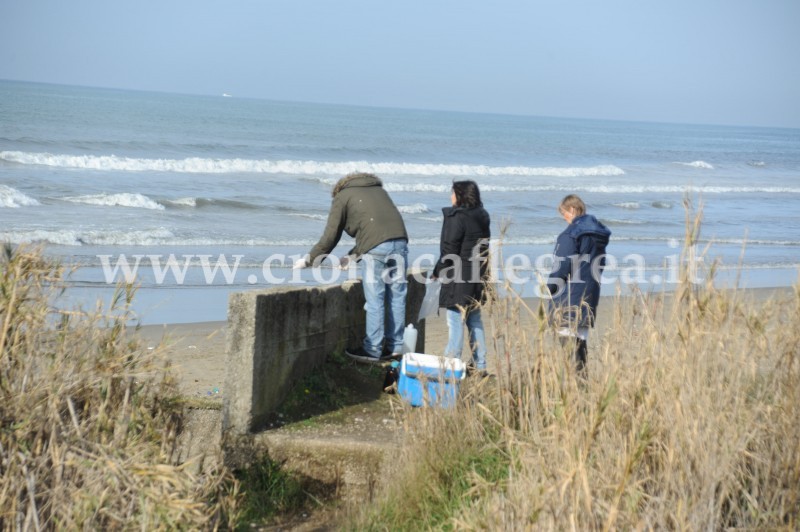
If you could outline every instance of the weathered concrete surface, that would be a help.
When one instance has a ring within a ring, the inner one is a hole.
[[[191,462],[191,470],[197,472],[218,466],[221,458],[221,409],[188,408],[184,411],[182,427],[177,439],[175,452],[173,456],[173,462],[181,464]]]
[[[295,476],[325,487],[324,491],[338,500],[357,502],[369,501],[377,492],[385,480],[389,464],[399,455],[405,431],[402,422],[405,406],[397,396],[384,395],[372,401],[354,405],[277,428],[226,440],[225,461],[231,467],[240,468],[264,456],[281,466],[282,470]]]
[[[365,320],[363,288],[359,282],[331,286],[307,288],[282,288],[233,294],[229,302],[226,372],[222,424],[224,459],[229,466],[236,468],[246,467],[265,455],[293,473],[327,486],[335,491],[337,498],[351,500],[368,499],[375,493],[388,460],[398,451],[402,434],[398,429],[391,402],[398,399],[380,395],[381,379],[373,377],[378,398],[350,405],[335,412],[282,428],[265,430],[289,392],[298,381],[323,364],[329,355],[361,344],[364,334]],[[406,323],[416,322],[426,288],[410,272],[406,310]],[[425,352],[425,321],[415,324],[418,331],[417,352]]]
[[[402,427],[386,406],[389,399],[385,398],[364,408],[350,409],[346,412],[337,412],[333,421],[324,416],[311,419],[309,424],[298,423],[245,436],[229,439],[225,443],[225,464],[233,468],[244,468],[263,457],[267,457],[288,473],[326,487],[326,491],[338,500],[357,502],[371,500],[384,482],[388,464],[400,453],[403,434]],[[223,459],[221,441],[221,410],[191,408],[185,412],[183,425],[173,457],[173,463],[186,464],[196,474],[218,466]]]
[[[271,460],[280,464],[286,470],[329,486],[336,499],[348,501],[369,501],[374,497],[382,483],[386,464],[392,457],[399,454],[399,445],[390,440],[383,442],[361,441],[343,436],[337,437],[318,433],[304,435],[283,433],[278,431],[267,431],[257,436],[260,445],[265,448]]]
[[[263,428],[294,382],[320,364],[330,352],[339,351],[352,342],[364,323],[363,311],[359,307],[361,287],[351,283],[342,285],[301,289],[294,287],[282,287],[269,290],[237,293],[231,295],[229,303],[229,321],[225,386],[226,396],[223,402],[223,431],[245,434]]]
[[[280,404],[297,381],[322,363],[329,354],[360,345],[364,335],[365,318],[363,290],[359,281],[337,285],[302,288],[294,287],[280,287],[267,290],[233,293],[229,299],[225,388],[223,407],[222,430],[232,442],[239,436],[246,436],[264,429]],[[424,286],[409,273],[406,322],[415,321],[424,295]],[[418,324],[417,351],[424,351],[425,330],[424,321]]]

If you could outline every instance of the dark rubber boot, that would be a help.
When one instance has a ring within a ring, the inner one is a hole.
[[[576,369],[578,376],[583,379],[587,379],[587,373],[586,366],[588,353],[586,340],[580,338],[569,336],[560,336],[559,340],[562,346],[573,349]]]
[[[586,340],[578,338],[576,344],[575,354],[576,370],[579,378],[585,381],[588,378],[586,366],[587,360],[587,344]]]

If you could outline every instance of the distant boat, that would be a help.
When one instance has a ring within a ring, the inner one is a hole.
[[[222,96],[225,97],[232,97],[232,95],[227,93],[223,93]]]

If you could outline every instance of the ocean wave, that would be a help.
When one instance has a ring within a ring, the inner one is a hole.
[[[35,206],[40,204],[37,200],[28,196],[14,188],[4,185],[0,185],[0,208],[18,208],[24,206]]]
[[[683,194],[687,192],[710,194],[737,194],[760,193],[783,194],[800,194],[800,187],[764,187],[742,186],[737,187],[727,186],[655,185],[592,185],[576,183],[566,183],[562,185],[502,185],[480,184],[481,192],[517,193],[522,192],[582,192],[600,194],[641,194],[650,193],[663,194],[668,193]],[[411,183],[384,182],[384,188],[390,192],[420,192],[447,193],[453,187],[449,184]],[[671,202],[654,202],[653,206],[660,208],[671,208]]]
[[[607,225],[646,225],[651,222],[649,222],[642,220],[621,219],[603,218],[602,222]]]
[[[0,232],[0,240],[16,244],[39,243],[66,246],[99,245],[156,245],[174,238],[173,233],[166,229],[161,228],[152,230],[132,231],[106,231],[67,229],[61,230],[37,230]]]
[[[680,165],[703,169],[707,169],[711,170],[714,169],[714,166],[702,160],[690,162],[680,162],[674,163]]]
[[[800,246],[800,241],[788,240],[758,239],[730,238],[711,238],[706,241],[715,244],[751,245],[766,246],[789,246],[791,247]]]
[[[674,193],[683,194],[687,192],[692,192],[710,194],[745,194],[749,193],[800,194],[800,187],[746,186],[724,186],[708,185],[704,186],[682,185],[638,185],[608,184],[594,185],[569,182],[562,184],[541,184],[507,185],[480,184],[480,189],[485,192],[582,192],[602,194],[613,194]],[[390,192],[417,192],[448,193],[452,188],[452,184],[441,184],[414,182],[408,183],[395,182],[384,180],[383,188]],[[316,178],[317,183],[332,186],[339,180],[335,178]],[[657,208],[671,208],[673,204],[664,201],[651,204]],[[626,205],[630,206],[637,202],[622,202],[614,205],[619,206]]]
[[[257,209],[262,208],[255,204],[238,200],[191,197],[183,198],[159,200],[159,202],[167,207],[186,208],[223,207],[237,209]]]
[[[219,159],[202,158],[168,159],[131,158],[112,155],[106,156],[33,153],[14,151],[1,151],[0,159],[12,163],[95,170],[140,172],[149,171],[184,173],[252,173],[306,175],[344,175],[354,172],[369,172],[381,175],[460,176],[544,176],[567,177],[594,176],[620,176],[626,172],[612,164],[587,167],[564,167],[493,166],[481,165],[414,163],[351,161],[337,162],[286,160]]]
[[[656,201],[651,204],[652,207],[660,209],[670,209],[673,207],[673,203],[668,201]]]
[[[452,189],[452,185],[448,184],[446,185],[442,185],[422,183],[403,184],[395,183],[388,183],[384,182],[384,188],[390,192],[423,192],[442,193],[446,193]],[[486,191],[487,187],[485,185],[480,188]]]
[[[56,230],[0,231],[0,241],[15,244],[37,243],[65,246],[230,246],[255,247],[261,246],[270,247],[311,246],[317,242],[312,239],[281,240],[254,238],[202,238],[178,236],[168,229],[158,228],[149,230],[133,231],[71,230]]]
[[[430,212],[428,206],[423,203],[416,203],[411,205],[401,205],[397,207],[399,212],[406,214],[420,214]]]
[[[200,247],[204,246],[265,247],[281,248],[286,247],[312,247],[316,242],[316,238],[298,239],[279,239],[236,237],[237,236],[212,238],[178,236],[167,228],[131,231],[119,230],[87,230],[79,229],[0,231],[0,241],[15,244],[37,243],[64,246],[117,246],[146,247],[185,246]],[[726,238],[700,239],[701,244],[769,247],[800,247],[800,240],[790,240]],[[531,246],[552,245],[556,238],[554,234],[543,236],[522,236],[508,237],[502,240],[495,238],[491,238],[492,245],[519,246]],[[611,240],[618,243],[632,242],[665,244],[674,249],[679,249],[682,245],[680,238],[655,236],[620,236],[612,235]],[[439,246],[440,240],[438,236],[411,238],[409,245],[414,246]]]
[[[193,207],[191,208],[197,207],[197,198],[191,197],[184,198],[180,198],[172,200],[165,200],[164,203],[171,205],[183,207]]]
[[[640,204],[637,202],[622,202],[618,203],[614,203],[613,206],[619,207],[619,208],[631,210],[635,210],[640,208]]]
[[[787,247],[800,247],[800,241],[794,240],[760,239],[726,238],[700,238],[697,242],[703,244],[719,245],[756,246]],[[675,248],[682,246],[681,239],[673,237],[657,237],[639,236],[617,237],[612,235],[611,239],[620,242],[664,242]]]
[[[749,166],[756,167],[764,167],[766,166],[766,162],[762,161],[750,161],[747,163]]]
[[[292,213],[288,213],[289,216],[292,216],[315,220],[327,221],[327,216],[319,214],[299,213],[296,212]]]
[[[104,206],[117,206],[135,208],[141,208],[153,210],[164,210],[165,206],[144,195],[137,193],[118,193],[116,194],[101,194],[61,198],[62,200],[77,203]]]

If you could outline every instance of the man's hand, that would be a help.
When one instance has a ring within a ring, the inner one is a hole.
[[[295,269],[302,269],[308,267],[309,265],[308,261],[306,257],[302,257],[304,258],[299,259],[293,264],[292,268]]]

